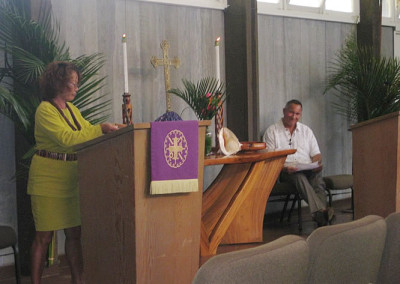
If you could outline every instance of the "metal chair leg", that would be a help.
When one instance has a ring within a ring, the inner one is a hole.
[[[326,190],[328,193],[328,199],[329,207],[332,207],[332,194],[330,190],[331,189],[326,188]]]
[[[288,220],[288,222],[290,222],[292,213],[297,199],[298,197],[298,196],[296,193],[295,195],[292,202],[291,207],[289,211]]]
[[[288,195],[287,196],[285,200],[284,206],[282,211],[280,219],[280,223],[282,223],[284,218],[285,212],[287,208],[288,203],[290,199],[290,194]]]
[[[19,250],[17,245],[12,246],[12,247],[14,254],[15,273],[16,283],[19,284],[21,283],[21,272],[19,256]]]
[[[301,199],[299,195],[297,193],[296,197],[298,204],[298,226],[300,233],[302,230],[302,216],[301,203]]]
[[[352,216],[353,221],[354,219],[354,191],[352,186],[351,189],[351,204]]]

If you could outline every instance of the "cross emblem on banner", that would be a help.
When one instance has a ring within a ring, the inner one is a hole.
[[[154,55],[151,59],[151,63],[153,66],[155,68],[159,66],[164,66],[165,87],[166,95],[166,103],[167,111],[171,111],[171,103],[170,94],[167,92],[170,88],[170,81],[169,66],[173,66],[176,68],[178,68],[180,64],[180,61],[178,57],[175,57],[171,60],[169,59],[168,54],[169,44],[167,40],[163,40],[160,46],[163,52],[163,58],[158,58]]]

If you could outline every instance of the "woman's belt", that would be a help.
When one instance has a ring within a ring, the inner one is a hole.
[[[70,161],[76,161],[77,159],[77,154],[60,153],[47,151],[45,150],[36,150],[35,153],[37,155],[48,158],[57,160]]]

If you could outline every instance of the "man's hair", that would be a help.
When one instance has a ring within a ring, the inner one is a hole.
[[[70,62],[61,61],[57,61],[49,64],[46,69],[41,76],[39,83],[40,89],[44,100],[51,100],[54,98],[67,87],[68,81],[71,79],[73,72],[76,72],[78,79],[78,84],[80,83],[81,77],[81,73],[76,65]]]
[[[285,110],[287,108],[292,104],[300,105],[302,109],[302,103],[298,100],[294,99],[289,101],[288,101],[285,106]]]

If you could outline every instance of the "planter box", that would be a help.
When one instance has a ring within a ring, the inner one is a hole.
[[[400,122],[399,111],[354,125],[350,129],[352,132],[353,154],[354,194],[355,219],[359,219],[367,215],[373,214],[385,217],[391,213],[400,211],[400,170],[399,149],[400,141],[399,136]]]

